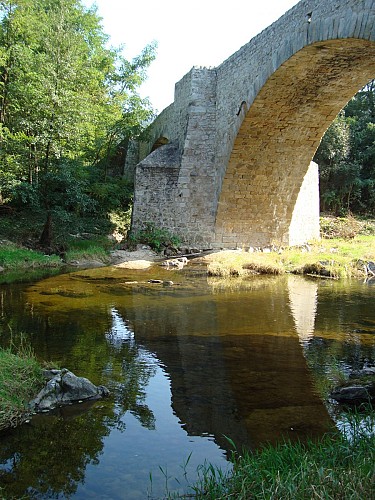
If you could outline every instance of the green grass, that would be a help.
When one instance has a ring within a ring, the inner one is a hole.
[[[51,269],[64,266],[67,261],[98,260],[105,262],[108,257],[108,251],[115,246],[115,242],[111,241],[107,236],[113,232],[115,225],[105,215],[101,218],[78,217],[71,213],[67,219],[53,217],[52,227],[53,241],[48,253],[55,252],[51,255],[45,255],[38,242],[45,222],[45,214],[38,212],[29,212],[20,210],[9,215],[0,217],[0,267],[5,269],[6,277],[2,274],[2,281],[12,282],[11,272],[16,270],[22,272],[39,269]],[[20,275],[16,272],[15,281],[19,281]],[[118,216],[118,223],[122,217]]]
[[[56,255],[44,255],[43,253],[23,247],[19,247],[11,243],[0,244],[0,266],[8,270],[17,269],[35,269],[39,267],[59,267],[62,263],[61,259]]]
[[[258,253],[252,254],[244,252],[233,251],[226,251],[213,254],[207,258],[208,261],[207,272],[209,276],[214,276],[226,278],[233,276],[237,276],[242,277],[253,274],[272,274],[276,275],[285,273],[284,267],[276,254],[264,254]]]
[[[299,274],[311,274],[320,275],[324,269],[325,274],[332,278],[340,278],[361,277],[365,276],[363,262],[375,261],[375,235],[358,235],[349,240],[341,239],[324,239],[311,243],[309,252],[305,248],[291,247],[282,248],[277,252],[264,253],[260,252],[253,253],[237,251],[225,251],[210,255],[205,259],[208,263],[207,271],[210,276],[226,277],[231,276],[244,276],[254,274],[282,274],[288,272]]]
[[[374,498],[375,484],[375,412],[369,410],[366,429],[360,423],[364,417],[357,414],[349,418],[351,424],[350,433],[344,434],[327,435],[318,441],[300,442],[285,442],[276,446],[268,446],[254,453],[245,452],[240,456],[237,452],[233,453],[233,471],[225,474],[211,465],[200,467],[200,480],[192,487],[194,498],[215,500],[232,498],[237,500],[262,499],[288,499],[293,500],[306,499],[356,499],[360,500]]]
[[[15,353],[11,348],[4,349],[0,349],[0,430],[18,425],[22,420],[27,409],[27,404],[37,393],[43,384],[42,370],[31,350],[25,346],[21,346]]]
[[[281,247],[270,253],[257,252],[251,253],[244,251],[231,251],[219,252],[206,258],[208,275],[222,277],[239,276],[245,276],[255,274],[282,274],[288,272],[299,274],[310,274],[317,275],[322,274],[327,277],[338,278],[361,277],[365,276],[363,262],[375,261],[375,219],[363,219],[351,216],[343,218],[326,216],[320,218],[322,240],[310,242],[308,252],[306,246],[300,247]]]
[[[107,239],[99,237],[94,240],[90,239],[78,240],[80,239],[73,240],[69,240],[67,243],[68,250],[65,253],[65,261],[70,262],[76,260],[99,260],[105,262],[108,260],[108,253],[109,249],[113,247],[113,243],[112,243]]]

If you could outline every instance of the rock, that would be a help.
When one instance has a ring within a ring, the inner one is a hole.
[[[104,262],[96,260],[88,260],[84,259],[80,261],[75,260],[69,261],[68,260],[67,264],[74,267],[87,268],[96,268],[105,267],[106,265]]]
[[[166,280],[168,281],[163,281],[163,287],[169,287],[174,285],[174,282],[172,281],[170,281]]]
[[[118,250],[110,252],[111,260],[111,265],[121,268],[142,269],[149,267],[159,258],[158,254],[146,246],[146,248],[141,248],[134,251]]]
[[[330,396],[338,402],[344,404],[355,405],[363,403],[375,402],[375,383],[371,383],[369,384],[359,384],[339,387],[335,389],[331,392]]]
[[[61,370],[49,370],[45,372],[45,376],[48,381],[43,389],[39,393],[36,398],[29,403],[30,409],[35,412],[43,412],[51,410],[57,407],[73,403],[84,400],[95,400],[109,395],[109,390],[103,386],[96,386],[86,378],[82,377],[78,377],[65,368]]]
[[[172,268],[183,269],[184,266],[188,263],[188,259],[185,257],[178,257],[178,258],[166,260],[161,263],[161,266],[168,268],[166,269]]]
[[[349,378],[353,379],[354,378],[358,379],[358,378],[362,377],[375,376],[375,367],[371,367],[367,366],[360,370],[354,371],[351,374],[350,372]]]
[[[140,260],[128,261],[113,265],[115,266],[113,267],[124,269],[131,269],[140,270],[150,268],[153,263],[152,261],[144,260]]]
[[[371,261],[370,260],[367,264],[367,270],[368,274],[373,275],[371,276],[375,276],[375,263]]]
[[[171,247],[166,247],[163,252],[164,254],[164,256],[168,257],[176,255],[178,252],[175,248]]]

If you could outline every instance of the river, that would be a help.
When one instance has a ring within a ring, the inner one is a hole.
[[[21,334],[32,346],[39,359],[55,363],[110,389],[111,397],[94,403],[69,406],[52,414],[34,416],[28,424],[0,435],[0,484],[8,498],[142,499],[163,497],[167,492],[189,492],[189,485],[197,479],[201,464],[208,462],[225,471],[231,469],[232,440],[239,450],[243,447],[253,449],[285,439],[302,439],[318,437],[340,423],[340,410],[323,396],[324,387],[335,375],[374,364],[375,352],[374,282],[315,280],[292,276],[224,280],[208,278],[200,265],[189,265],[182,271],[169,270],[156,266],[144,271],[109,268],[85,270],[53,277],[31,284],[0,286],[0,341],[3,346],[18,342]],[[174,283],[148,283],[151,278]]]

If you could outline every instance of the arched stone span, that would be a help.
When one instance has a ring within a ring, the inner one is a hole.
[[[278,20],[216,68],[194,68],[176,85],[174,103],[161,113],[149,129],[150,141],[141,145],[135,181],[135,195],[132,226],[135,230],[148,220],[167,228],[194,244],[223,247],[247,245],[263,245],[275,242],[286,244],[300,243],[317,234],[317,214],[309,220],[308,197],[312,191],[310,162],[325,130],[348,100],[375,75],[375,0],[303,0]],[[169,143],[150,154],[153,143],[160,136],[168,137]]]
[[[151,152],[155,151],[155,150],[164,145],[168,144],[169,142],[168,138],[161,136],[155,141],[151,149]]]
[[[375,73],[375,44],[367,41],[350,39],[319,42],[302,49],[287,61],[267,80],[244,118],[234,143],[220,194],[216,222],[216,240],[239,245],[253,244],[265,245],[271,242],[287,244],[299,243],[298,234],[290,234],[290,227],[299,191],[311,160],[325,131],[337,114],[347,102]],[[303,233],[304,228],[296,226],[297,232]]]

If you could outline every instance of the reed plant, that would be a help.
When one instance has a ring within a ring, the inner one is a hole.
[[[356,414],[348,418],[351,424],[344,433],[329,434],[317,441],[308,441],[307,443],[287,441],[275,446],[269,445],[255,452],[244,451],[241,455],[234,449],[233,454],[233,470],[225,474],[220,470],[210,465],[205,465],[200,468],[198,482],[191,487],[196,499],[234,499],[238,500],[261,499],[288,499],[292,500],[307,499],[356,499],[360,500],[374,498],[375,476],[375,425],[374,410],[368,410],[366,428],[362,425],[363,415]]]
[[[43,385],[43,380],[42,369],[35,357],[31,349],[23,343],[16,350],[12,348],[4,348],[0,349],[0,430],[15,426],[22,422],[27,411],[27,404],[37,393]]]

